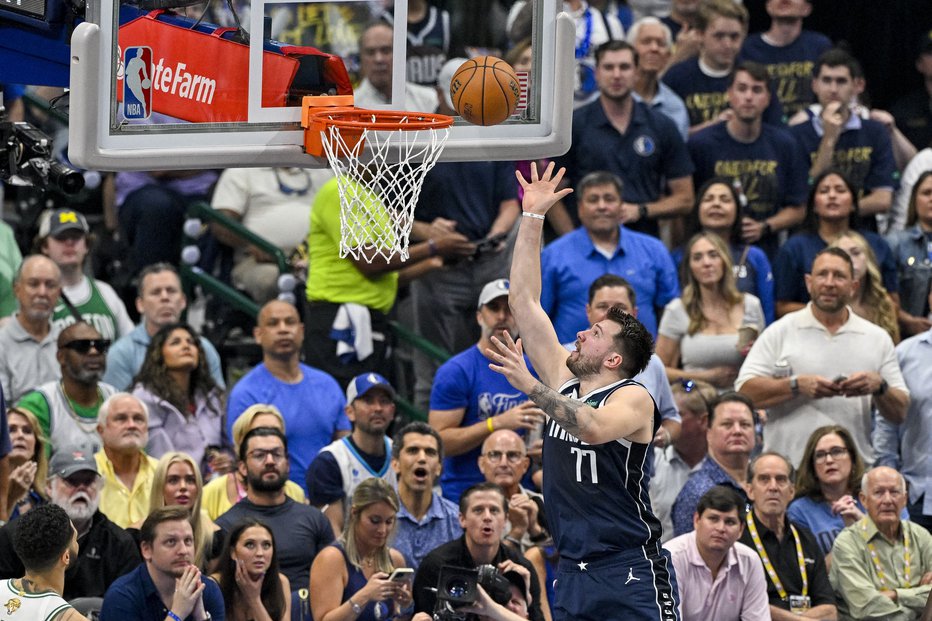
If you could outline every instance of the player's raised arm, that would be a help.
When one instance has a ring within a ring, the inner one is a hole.
[[[555,175],[553,162],[539,176],[536,163],[531,162],[531,180],[524,179],[520,172],[515,173],[524,191],[522,206],[523,211],[514,250],[510,279],[509,303],[528,355],[541,380],[548,386],[557,387],[572,375],[565,365],[567,353],[559,341],[550,319],[540,305],[541,283],[541,255],[542,231],[546,214],[553,205],[573,190],[569,188],[557,190],[564,173],[562,167]]]

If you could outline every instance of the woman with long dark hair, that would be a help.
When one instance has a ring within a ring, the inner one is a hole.
[[[232,529],[226,540],[217,573],[212,576],[218,583],[223,595],[227,621],[287,621],[290,617],[290,585],[287,577],[280,572],[274,536],[270,529],[258,519],[247,518]]]
[[[899,290],[900,306],[898,316],[903,336],[913,336],[932,328],[929,297],[932,280],[932,170],[927,170],[919,176],[911,191],[907,213],[907,229],[893,234],[887,238],[896,260],[899,279]]]
[[[142,367],[134,380],[133,395],[145,403],[149,411],[149,441],[146,449],[150,456],[157,458],[170,451],[181,451],[191,456],[199,466],[205,479],[231,471],[233,464],[232,454],[227,452],[229,445],[224,427],[222,392],[212,378],[200,340],[192,328],[183,322],[163,326],[151,339]]]
[[[810,300],[805,284],[805,275],[809,273],[816,254],[830,244],[843,233],[853,229],[863,235],[875,253],[885,289],[898,304],[896,263],[889,245],[876,233],[858,229],[858,188],[854,186],[844,173],[836,169],[829,169],[815,177],[809,197],[807,215],[800,232],[795,234],[781,247],[774,264],[776,307],[777,318],[803,308]]]
[[[728,178],[714,177],[701,186],[696,194],[696,203],[687,220],[687,239],[698,232],[709,232],[717,234],[727,245],[731,255],[737,290],[756,296],[760,301],[768,325],[774,320],[774,286],[771,264],[765,252],[757,246],[744,242],[742,236],[741,200],[737,191]],[[683,260],[683,249],[679,248],[671,254],[678,267]]]

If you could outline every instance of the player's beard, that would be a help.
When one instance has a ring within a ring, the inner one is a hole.
[[[602,366],[600,360],[587,359],[579,355],[574,359],[572,356],[567,359],[566,364],[567,368],[578,378],[584,378],[594,376],[598,374]]]
[[[278,478],[271,480],[265,480],[264,475],[269,471],[264,471],[257,474],[250,472],[247,473],[247,481],[250,488],[259,492],[278,492],[283,488],[287,480],[287,475],[276,471]]]

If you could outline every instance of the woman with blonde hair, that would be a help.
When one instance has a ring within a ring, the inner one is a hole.
[[[9,517],[0,515],[0,519],[12,520],[47,501],[45,492],[48,469],[48,459],[46,453],[47,441],[42,433],[42,429],[38,421],[30,411],[12,408],[7,411],[7,424],[12,448],[8,454],[9,476],[9,485],[7,497],[7,509]]]
[[[856,298],[851,300],[850,305],[856,314],[882,328],[888,333],[895,344],[899,342],[900,335],[897,317],[897,307],[884,287],[875,254],[866,239],[856,231],[848,230],[833,240],[831,246],[844,250],[851,258],[854,268],[854,276],[859,282]]]
[[[225,475],[216,477],[205,485],[202,496],[202,506],[212,520],[215,520],[246,496],[245,478],[235,469]],[[245,435],[253,429],[260,427],[271,427],[285,433],[285,424],[283,416],[276,406],[268,404],[254,404],[245,410],[235,421],[232,428],[232,437],[235,453],[239,455],[239,448]],[[287,480],[284,489],[287,496],[304,505],[307,501],[303,489],[291,480]]]
[[[682,295],[668,303],[659,325],[656,352],[664,362],[669,380],[696,379],[710,383],[721,391],[732,389],[739,368],[754,336],[764,330],[765,320],[760,301],[755,295],[737,291],[731,256],[728,246],[717,234],[703,231],[693,236],[686,245],[680,272]]]
[[[393,571],[406,565],[403,554],[387,545],[394,531],[396,516],[400,505],[396,494],[390,485],[380,478],[369,478],[358,485],[353,494],[347,524],[339,540],[321,551],[315,559],[310,572],[310,593],[313,618],[318,621],[373,621],[377,619],[407,618],[406,610],[412,604],[411,581],[394,581],[389,579]]]
[[[194,535],[195,559],[194,564],[205,571],[208,563],[217,556],[217,549],[223,540],[213,541],[219,528],[201,508],[203,483],[198,466],[192,457],[184,453],[176,452],[167,452],[160,458],[154,472],[150,497],[150,513],[165,506],[178,505],[185,507],[189,512],[189,519]],[[141,527],[141,522],[132,527],[137,529]]]

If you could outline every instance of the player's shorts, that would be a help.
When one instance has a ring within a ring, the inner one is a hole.
[[[591,561],[560,559],[555,582],[555,601],[552,606],[554,621],[605,621],[627,619],[638,620],[679,621],[679,600],[672,560],[668,551],[657,546],[656,548],[643,548],[600,557]]]

